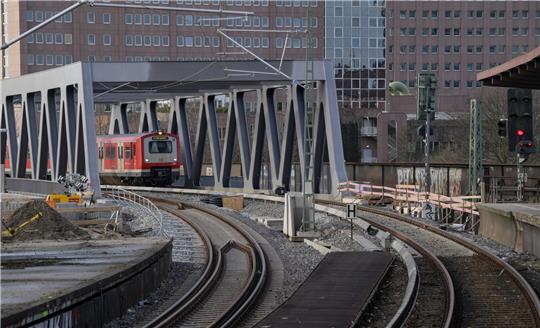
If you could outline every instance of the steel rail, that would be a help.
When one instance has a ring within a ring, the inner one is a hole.
[[[160,205],[156,205],[159,209],[163,210],[182,219],[196,231],[202,239],[206,252],[206,263],[204,271],[194,285],[187,291],[185,295],[156,317],[150,322],[144,326],[145,328],[156,327],[164,327],[177,318],[186,314],[195,304],[213,285],[212,283],[216,281],[222,266],[223,258],[221,249],[216,252],[207,234],[196,225],[185,219],[182,213],[171,209],[170,207],[161,205],[164,203],[171,205],[176,205],[178,204],[161,199],[152,198],[153,202]]]
[[[406,235],[398,231],[371,220],[364,217],[358,217],[362,220],[365,221],[377,229],[388,232],[395,238],[414,249],[421,254],[434,266],[445,285],[446,301],[445,308],[447,309],[443,319],[442,327],[448,328],[451,326],[452,322],[453,313],[455,305],[455,294],[453,281],[448,271],[442,262],[430,251]],[[413,311],[420,283],[418,281],[414,292],[405,306],[405,310],[393,318],[387,327],[403,327]],[[347,204],[335,201],[323,200],[317,200],[316,203],[323,204],[343,206]]]
[[[403,215],[385,210],[372,208],[365,206],[359,206],[358,208],[363,211],[385,216],[411,224],[434,233],[438,235],[451,240],[485,257],[508,272],[516,284],[525,295],[532,311],[536,314],[536,323],[539,328],[540,326],[540,299],[531,286],[515,268],[495,255],[489,252],[483,248],[443,230],[413,220]]]
[[[211,274],[203,274],[197,283],[200,287],[192,287],[188,293],[151,322],[144,327],[165,327],[189,314],[192,309],[213,289],[220,276],[223,265],[224,255],[230,248],[236,248],[247,254],[250,265],[247,282],[241,292],[222,314],[211,323],[209,327],[231,327],[235,325],[254,303],[262,291],[267,277],[266,257],[257,241],[243,228],[223,214],[195,205],[153,197],[148,197],[162,209],[174,215],[186,219],[180,210],[170,208],[171,205],[176,206],[180,205],[184,208],[191,208],[213,217],[231,226],[247,240],[250,245],[245,245],[235,241],[230,241],[217,252],[217,259],[212,267]],[[198,232],[202,229],[193,224],[192,225]],[[205,272],[210,272],[208,266]],[[188,224],[190,220],[185,220]],[[166,203],[168,206],[161,205]]]

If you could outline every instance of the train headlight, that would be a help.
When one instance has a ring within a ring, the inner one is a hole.
[[[173,161],[176,162],[177,160],[177,158],[174,158]]]
[[[149,162],[149,159],[145,159],[145,162]]]

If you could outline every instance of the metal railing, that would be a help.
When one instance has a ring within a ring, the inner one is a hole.
[[[152,228],[156,235],[167,235],[163,230],[163,216],[160,210],[155,205],[155,204],[148,199],[138,194],[122,188],[118,186],[108,185],[102,185],[101,188],[104,197],[108,197],[117,200],[127,202],[131,205],[139,209],[143,213],[149,215],[135,215],[142,221],[142,225]]]

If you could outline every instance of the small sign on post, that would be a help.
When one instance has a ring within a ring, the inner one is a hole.
[[[357,214],[357,211],[356,204],[347,204],[347,218],[356,218]]]
[[[351,241],[353,238],[353,218],[356,218],[357,216],[357,208],[356,204],[347,204],[347,218],[351,219],[350,220],[351,236]]]

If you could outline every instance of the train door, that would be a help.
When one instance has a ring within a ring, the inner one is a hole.
[[[124,172],[124,147],[122,142],[119,142],[117,145],[118,166],[117,170],[119,174]]]
[[[103,142],[99,142],[98,145],[98,168],[99,172],[103,172],[103,167],[104,157],[104,146]]]
[[[109,144],[110,149],[110,153],[111,157],[110,159],[111,167],[112,172],[113,170],[113,175],[116,175],[117,167],[118,169],[117,156],[117,151],[116,149],[117,145],[116,143],[113,143]]]

